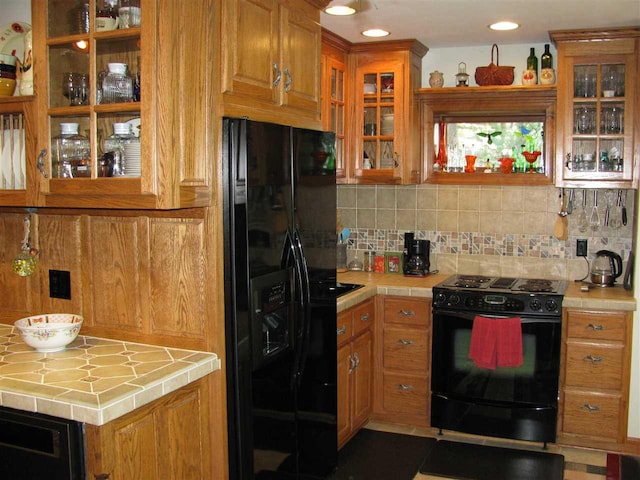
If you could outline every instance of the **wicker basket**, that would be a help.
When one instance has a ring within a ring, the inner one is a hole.
[[[481,86],[500,85],[512,85],[514,78],[514,66],[499,66],[499,53],[497,44],[493,44],[491,52],[491,63],[485,67],[477,67],[475,73],[475,80],[477,84]],[[494,65],[494,48],[496,53],[496,62]]]

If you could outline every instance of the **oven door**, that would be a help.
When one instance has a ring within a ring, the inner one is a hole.
[[[522,317],[523,365],[515,368],[498,368],[494,370],[476,367],[472,360],[468,358],[474,313],[435,309],[433,316],[432,381],[432,427],[485,435],[536,441],[554,441],[557,418],[557,407],[561,338],[561,317]],[[498,318],[506,318],[502,316],[483,315]]]

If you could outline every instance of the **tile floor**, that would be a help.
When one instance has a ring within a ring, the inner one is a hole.
[[[551,443],[548,447],[548,452],[563,454],[565,459],[565,471],[564,480],[606,480],[606,465],[607,453],[602,451],[558,446]],[[447,431],[444,438],[464,442],[468,442],[512,448],[521,448],[530,449],[533,443],[489,438]],[[392,425],[370,422],[366,428],[397,433],[431,437],[436,433],[435,429]],[[419,474],[413,480],[443,480],[443,477]]]

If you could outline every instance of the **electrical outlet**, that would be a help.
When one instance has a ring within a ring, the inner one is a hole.
[[[576,244],[576,256],[586,257],[587,255],[587,239],[577,239]]]
[[[49,270],[49,275],[50,297],[52,298],[71,299],[71,292],[70,273],[69,271]]]

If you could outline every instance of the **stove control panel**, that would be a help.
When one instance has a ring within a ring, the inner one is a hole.
[[[500,293],[478,292],[433,288],[433,308],[449,308],[479,313],[514,314],[561,315],[562,295],[531,293]]]

